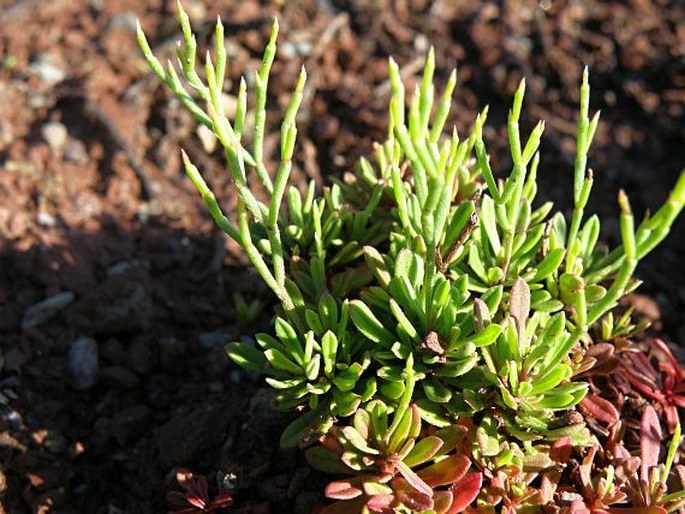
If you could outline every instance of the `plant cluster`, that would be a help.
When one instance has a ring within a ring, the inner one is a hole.
[[[519,126],[526,82],[517,88],[507,124],[512,170],[495,176],[483,138],[487,108],[477,117],[468,136],[444,130],[458,76],[454,70],[439,97],[434,87],[435,58],[429,52],[422,77],[408,101],[397,63],[390,59],[391,97],[387,140],[374,147],[373,160],[361,159],[356,170],[319,191],[312,182],[303,193],[289,183],[297,134],[296,120],[307,75],[303,68],[280,125],[280,154],[275,171],[264,151],[268,81],[276,50],[278,25],[275,21],[260,69],[254,75],[254,100],[249,102],[246,80],[240,82],[234,119],[227,118],[221,103],[226,66],[223,24],[216,22],[214,58],[207,52],[202,74],[196,70],[197,45],[187,16],[179,4],[183,41],[178,47],[179,74],[171,62],[165,68],[154,56],[139,26],[138,40],[150,67],[197,119],[212,130],[223,149],[236,192],[236,220],[229,219],[199,171],[183,152],[184,167],[218,226],[240,246],[279,301],[272,334],[255,334],[256,345],[237,341],[226,348],[231,359],[249,371],[261,373],[276,391],[275,406],[300,413],[281,436],[283,446],[301,446],[313,468],[340,475],[324,491],[334,501],[323,512],[436,512],[489,511],[526,512],[543,508],[581,512],[606,512],[629,508],[636,512],[665,512],[679,508],[685,493],[671,471],[680,437],[677,408],[685,404],[682,371],[664,343],[656,343],[657,366],[626,340],[637,328],[627,314],[615,320],[613,311],[621,298],[640,284],[632,275],[638,262],[664,238],[685,203],[685,171],[663,206],[636,226],[627,195],[618,193],[622,244],[610,251],[599,243],[600,219],[584,213],[594,180],[586,159],[600,115],[590,117],[588,71],[583,74],[573,185],[574,208],[570,219],[537,199],[538,150],[545,125],[541,121],[525,138]],[[620,403],[611,403],[609,390],[623,397],[629,391],[644,399],[638,456],[625,449],[623,424]],[[673,437],[665,462],[660,460],[660,414]]]

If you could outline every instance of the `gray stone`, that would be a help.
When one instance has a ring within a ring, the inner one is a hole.
[[[115,29],[122,29],[135,34],[137,18],[135,12],[127,11],[113,16],[110,22],[109,27]]]
[[[74,293],[70,291],[66,291],[49,297],[46,299],[31,306],[25,311],[21,326],[24,330],[41,324],[53,317],[68,306],[74,301],[75,297]]]
[[[99,376],[99,370],[98,347],[97,343],[94,339],[87,337],[81,337],[72,342],[69,352],[67,368],[67,374],[70,384],[74,389],[83,391],[91,388],[97,383]]]

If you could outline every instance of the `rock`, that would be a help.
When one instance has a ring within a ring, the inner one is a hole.
[[[65,145],[68,139],[68,132],[66,127],[61,122],[48,122],[41,127],[41,133],[43,138],[51,149],[54,151],[62,149]]]
[[[135,13],[130,11],[126,11],[112,16],[111,20],[109,24],[109,28],[116,29],[121,29],[133,33],[136,31],[136,27],[137,17]]]
[[[94,386],[98,381],[99,375],[98,348],[97,343],[94,339],[87,337],[80,337],[72,343],[69,351],[67,367],[67,376],[72,387],[77,390],[87,390]]]
[[[22,415],[19,412],[8,405],[0,405],[0,418],[5,426],[8,426],[15,431],[17,431],[23,427],[24,423]]]
[[[69,139],[66,144],[63,151],[63,157],[65,161],[71,162],[77,164],[84,165],[89,162],[89,156],[85,145],[82,140],[74,139]]]
[[[74,301],[75,297],[74,293],[70,291],[59,293],[31,306],[26,310],[20,327],[25,330],[38,325],[48,320],[70,305]]]
[[[46,227],[52,227],[56,225],[56,221],[55,217],[48,213],[44,211],[39,211],[36,217],[36,222],[40,225]]]
[[[30,65],[29,67],[37,76],[50,85],[54,85],[62,81],[66,78],[66,74],[62,67],[58,64],[58,58],[50,54],[43,53],[37,56]]]

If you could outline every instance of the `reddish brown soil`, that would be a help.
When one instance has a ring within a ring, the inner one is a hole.
[[[174,16],[176,1],[0,0],[0,339],[3,362],[0,378],[0,506],[5,512],[116,513],[164,513],[164,493],[174,488],[173,470],[181,465],[236,486],[245,512],[309,512],[318,499],[320,477],[311,477],[296,453],[277,450],[277,437],[288,418],[269,409],[269,392],[226,360],[223,343],[268,327],[268,314],[246,328],[239,326],[232,299],[235,292],[271,303],[264,288],[243,265],[242,256],[217,233],[178,164],[180,143],[206,173],[225,205],[231,205],[231,191],[218,153],[206,156],[194,121],[147,70],[134,41],[135,17],[139,17],[157,54],[172,56],[179,34]],[[458,64],[460,81],[455,121],[463,130],[486,103],[491,106],[487,137],[498,163],[508,167],[503,125],[512,92],[523,75],[528,82],[524,127],[530,128],[539,117],[548,121],[540,174],[541,194],[569,209],[574,127],[580,73],[584,62],[591,67],[592,107],[604,112],[590,161],[596,177],[591,210],[605,216],[603,239],[617,242],[617,189],[627,189],[638,216],[662,203],[685,161],[685,5],[665,0],[502,2],[404,0],[186,1],[204,46],[211,39],[213,18],[220,12],[231,38],[229,71],[235,87],[240,72],[256,68],[275,13],[281,21],[280,51],[272,80],[270,120],[274,123],[303,61],[311,77],[303,106],[296,184],[348,170],[384,133],[387,100],[386,59],[392,53],[411,79],[430,44],[435,44],[440,78]],[[634,303],[671,340],[685,341],[685,266],[685,220],[680,219],[671,236],[638,270],[645,283]],[[100,370],[95,385],[76,391],[67,363],[70,348],[81,336],[95,339]],[[30,327],[25,314],[32,305],[64,291],[73,293],[75,300],[44,322]],[[269,137],[266,150],[275,151],[275,140]]]

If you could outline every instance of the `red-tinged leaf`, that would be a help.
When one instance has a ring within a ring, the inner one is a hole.
[[[433,494],[429,495],[419,492],[413,488],[413,486],[405,479],[401,477],[397,477],[391,481],[391,486],[395,492],[397,501],[406,507],[415,511],[421,512],[434,508]]]
[[[621,415],[612,403],[605,399],[593,394],[587,394],[580,403],[580,407],[586,415],[589,415],[598,420],[607,423],[608,425],[612,425],[618,421]]]
[[[639,373],[627,366],[623,366],[623,374],[632,387],[634,389],[651,399],[662,401],[664,397],[662,393],[660,392],[656,383],[652,380],[644,375]],[[624,378],[617,374],[616,379]]]
[[[541,479],[539,490],[540,498],[543,505],[553,501],[556,490],[561,476],[561,472],[557,470],[550,470],[543,473]]]
[[[432,497],[433,491],[430,485],[429,485],[423,480],[410,468],[403,461],[398,461],[396,465],[398,471],[405,479],[415,490],[428,496]]]
[[[641,421],[640,444],[641,472],[641,478],[648,481],[649,469],[659,464],[660,445],[662,438],[662,434],[659,419],[657,413],[651,405],[647,404],[644,409]]]
[[[397,492],[397,499],[406,507],[412,510],[412,512],[423,512],[427,510],[431,510],[434,508],[434,504],[432,496],[414,490]]]
[[[666,423],[669,434],[673,433],[679,421],[678,409],[673,405],[664,405],[664,412],[666,419]]]
[[[358,497],[362,495],[362,490],[359,485],[361,482],[360,477],[356,477],[352,479],[346,479],[330,482],[325,489],[325,496],[330,499],[349,500]]]
[[[432,487],[452,484],[463,478],[470,466],[470,460],[464,455],[458,454],[454,454],[422,470],[418,473],[419,477]]]
[[[481,491],[483,477],[481,472],[474,471],[467,474],[458,482],[453,485],[450,489],[453,496],[453,502],[447,514],[456,514],[464,511],[477,497]]]
[[[614,345],[609,343],[596,343],[589,347],[585,354],[587,356],[596,358],[598,362],[601,362],[608,359],[614,355],[615,349]]]
[[[682,382],[684,377],[682,369],[680,365],[668,346],[664,341],[656,337],[653,341],[654,346],[658,348],[667,361],[670,366],[664,366],[665,362],[660,364],[661,369],[667,372],[676,378],[678,382]]]
[[[579,474],[581,481],[583,485],[586,489],[590,489],[592,487],[591,478],[591,472],[594,459],[597,452],[598,446],[594,446],[590,448],[587,454],[584,458],[582,463],[579,467]]]
[[[674,395],[669,398],[671,402],[677,406],[685,409],[685,397],[683,396],[678,395]]]
[[[556,440],[551,446],[549,455],[552,460],[558,463],[567,463],[570,457],[571,452],[573,448],[572,440],[570,436],[563,436]]]
[[[206,499],[208,498],[208,484],[206,478],[203,476],[195,477],[192,472],[186,469],[178,469],[176,472],[176,478],[179,485],[189,493],[201,498]]]
[[[186,496],[186,500],[188,504],[205,511],[206,505],[207,507],[206,499],[191,493],[187,493]]]
[[[449,510],[453,503],[453,495],[451,491],[437,491],[434,493],[433,500],[434,504],[433,509],[436,514],[447,514]]]
[[[211,501],[208,506],[209,510],[213,509],[226,508],[230,506],[234,503],[232,496],[229,492],[223,492],[213,499]]]
[[[592,511],[585,504],[582,500],[576,500],[571,502],[570,509],[570,514],[592,514]]]
[[[651,383],[649,384],[656,388],[656,382],[658,379],[659,375],[654,368],[646,355],[641,352],[626,352],[625,357],[629,362],[628,370],[631,371],[645,381]]]
[[[368,509],[372,512],[380,514],[392,514],[393,510],[392,505],[395,497],[391,494],[382,494],[373,496],[367,501],[366,505]]]
[[[618,368],[621,366],[620,360],[615,357],[611,357],[604,362],[596,364],[593,368],[586,373],[590,376],[607,376],[611,374]]]

